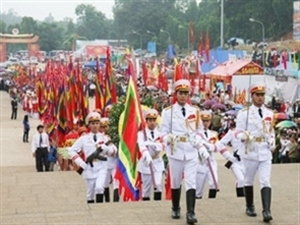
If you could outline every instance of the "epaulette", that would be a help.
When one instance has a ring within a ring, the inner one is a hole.
[[[249,109],[249,107],[246,107],[241,110],[241,111],[245,111]]]
[[[163,109],[164,110],[168,110],[172,108],[172,106],[173,105],[169,106]]]

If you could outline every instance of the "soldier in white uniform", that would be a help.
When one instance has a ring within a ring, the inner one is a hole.
[[[104,135],[99,132],[100,120],[101,117],[99,113],[95,112],[91,112],[86,119],[86,124],[88,124],[91,131],[87,134],[77,139],[75,143],[69,148],[69,154],[71,159],[83,170],[82,175],[86,182],[87,192],[87,203],[94,203],[94,197],[96,194],[96,202],[99,203],[103,202],[103,198],[104,188],[107,171],[107,162],[106,155],[111,155],[115,150],[114,145],[106,145],[109,139]],[[82,150],[83,151],[87,160],[90,156],[94,155],[92,162],[83,161],[81,157],[77,154]],[[102,152],[96,151],[100,147],[102,148]]]
[[[240,147],[239,154],[243,159],[245,170],[245,178],[244,183],[246,202],[246,214],[249,216],[256,216],[256,214],[253,202],[253,185],[256,172],[258,171],[261,191],[261,196],[263,209],[262,213],[264,222],[268,222],[273,219],[270,211],[271,199],[271,183],[270,185],[271,168],[272,152],[275,148],[275,136],[273,126],[273,112],[268,109],[264,106],[265,96],[265,86],[262,84],[255,84],[250,87],[250,92],[252,100],[252,104],[250,107],[243,110],[238,114],[236,128],[237,129],[236,136],[238,138],[245,143],[241,149]]]
[[[107,157],[107,170],[108,168],[105,184],[104,197],[106,202],[110,202],[110,193],[109,184],[112,182],[114,192],[113,193],[113,201],[118,203],[119,199],[119,182],[118,180],[114,178],[116,170],[117,162],[117,157],[118,151],[117,147],[113,144],[112,145],[114,149],[114,150],[111,155],[110,153]],[[105,117],[102,117],[100,121],[100,133],[104,134],[110,141],[111,137],[107,135],[107,133],[109,129],[109,118]]]
[[[163,145],[161,142],[160,132],[156,128],[156,121],[158,116],[158,112],[154,109],[150,109],[145,112],[145,116],[147,127],[144,131],[140,131],[138,134],[138,141],[139,149],[141,152],[145,151],[149,151],[152,159],[152,166],[145,164],[144,160],[145,159],[141,158],[138,163],[137,168],[141,175],[142,185],[143,183],[142,192],[142,199],[145,201],[150,200],[150,194],[152,186],[155,185],[154,188],[154,200],[161,200],[162,192],[162,177],[164,169],[164,163],[161,154],[160,154],[163,149]],[[154,185],[153,183],[153,177],[154,179]]]
[[[197,134],[200,130],[200,111],[198,108],[187,103],[189,97],[190,87],[190,82],[184,79],[180,79],[174,83],[174,90],[176,97],[176,103],[169,107],[165,108],[162,112],[161,127],[161,131],[164,143],[167,145],[165,149],[168,158],[169,164],[171,184],[172,204],[172,219],[180,219],[180,203],[181,183],[183,175],[184,174],[186,193],[187,212],[186,219],[188,224],[193,224],[197,222],[195,215],[195,200],[196,178],[198,162],[198,154],[204,154],[205,149],[199,148],[200,144],[201,138],[196,138]]]
[[[202,130],[198,132],[198,134],[204,141],[204,145],[205,145],[208,152],[209,152],[209,156],[208,160],[210,160],[214,177],[216,182],[218,182],[217,165],[217,163],[213,156],[212,152],[217,152],[217,146],[215,145],[218,139],[218,133],[209,129],[211,122],[212,117],[211,112],[207,111],[202,111],[201,114],[201,118],[203,125],[203,129],[200,129]],[[206,181],[207,180],[208,180],[209,186],[209,193],[208,197],[211,198],[215,198],[216,196],[217,191],[218,191],[216,186],[215,185],[213,177],[210,170],[209,169],[207,162],[205,159],[201,158],[197,168],[196,189],[196,199],[201,199],[203,195],[203,191]]]
[[[230,142],[232,149],[233,147],[233,156],[237,159],[229,160],[225,165],[226,167],[231,170],[236,179],[236,193],[237,197],[244,197],[244,172],[245,174],[243,162],[241,158],[238,154],[238,151],[241,145],[241,141],[235,137],[236,129],[236,124],[237,123],[233,122],[230,124],[230,128],[226,134],[218,143],[221,147],[222,148],[220,152],[222,154],[226,151],[227,151],[226,147]]]

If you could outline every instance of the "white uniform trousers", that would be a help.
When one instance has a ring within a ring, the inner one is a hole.
[[[245,171],[245,176],[244,185],[247,186],[253,186],[254,180],[255,175],[258,170],[259,176],[259,180],[261,189],[262,188],[267,187],[271,187],[270,181],[271,171],[271,160],[261,161],[257,161],[245,159],[243,159]]]
[[[109,187],[111,181],[112,181],[113,189],[116,190],[114,189],[119,189],[119,182],[118,180],[114,178],[116,172],[116,168],[112,168],[114,169],[107,169],[107,171],[105,183],[104,187],[107,188]]]
[[[237,161],[239,162],[234,162],[231,166],[230,168],[233,174],[236,179],[236,188],[240,188],[244,187],[244,177],[245,171],[244,166],[242,161]]]
[[[104,192],[104,186],[106,178],[107,170],[101,170],[97,172],[97,177],[93,179],[84,179],[86,180],[87,196],[87,200],[94,200],[95,193],[96,194],[103,194]]]
[[[141,173],[142,189],[142,197],[145,198],[150,197],[151,189],[153,186],[153,184],[151,174],[147,174]],[[161,171],[154,171],[154,178],[156,187],[154,190],[154,192],[162,192],[162,178],[163,172]]]
[[[181,185],[181,182],[184,174],[185,185],[186,191],[190,189],[196,189],[196,178],[198,162],[198,158],[193,158],[189,160],[179,160],[168,157],[169,163],[170,174],[171,184],[171,189],[179,189]]]
[[[206,181],[208,180],[209,188],[210,189],[216,189],[211,173],[208,166],[206,162],[204,164],[198,163],[197,173],[196,180],[196,197],[201,197],[203,196],[203,192]],[[212,160],[210,159],[215,178],[217,183],[218,183],[218,177],[217,168],[217,164],[215,160]]]

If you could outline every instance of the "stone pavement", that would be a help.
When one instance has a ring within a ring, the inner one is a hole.
[[[85,201],[85,188],[83,179],[74,172],[62,172],[58,171],[46,173],[35,173],[34,168],[34,161],[31,156],[30,145],[21,142],[22,132],[22,116],[16,121],[11,121],[9,99],[5,93],[1,92],[0,116],[1,130],[1,163],[0,172],[1,176],[0,187],[1,204],[0,209],[0,225],[28,225],[84,224],[88,225],[97,224],[107,224],[116,225],[127,224],[150,225],[185,224],[185,197],[182,193],[181,205],[182,209],[182,219],[173,221],[170,216],[171,201],[149,202],[110,203],[87,205]],[[223,166],[224,160],[218,157],[220,184],[220,191],[216,199],[205,198],[197,201],[196,212],[200,225],[250,225],[263,224],[261,214],[261,206],[258,181],[256,179],[255,194],[255,203],[258,217],[252,218],[245,216],[244,198],[235,198],[235,190],[234,179],[230,171]],[[295,225],[300,224],[299,214],[300,198],[300,169],[299,164],[291,164],[287,165],[274,165],[272,180],[273,191],[272,212],[274,219],[271,224],[276,225]],[[30,120],[31,125],[35,125],[30,133],[34,134],[38,121]],[[206,188],[205,193],[209,194]]]

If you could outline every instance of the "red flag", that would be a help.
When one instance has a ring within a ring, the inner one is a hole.
[[[190,42],[193,44],[195,42],[195,38],[194,31],[193,23],[191,20],[189,23],[189,30]]]
[[[203,43],[203,36],[202,32],[200,32],[199,41],[198,49],[198,53],[200,56],[201,58],[203,55],[204,48]]]
[[[209,56],[210,46],[210,42],[209,33],[207,30],[205,41],[206,41],[205,46],[206,61],[209,62],[210,60]]]

